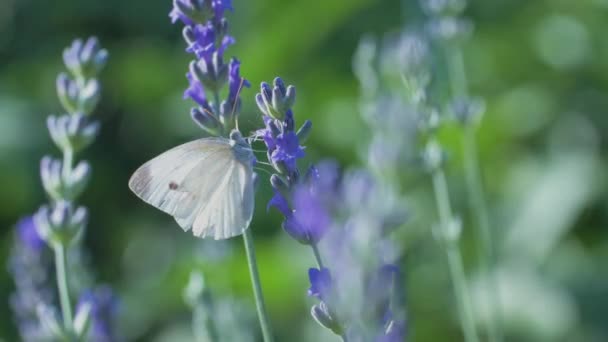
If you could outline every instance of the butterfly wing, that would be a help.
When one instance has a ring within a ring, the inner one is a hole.
[[[144,164],[134,173],[129,182],[130,189],[139,197],[147,203],[173,216],[184,216],[196,209],[205,193],[201,193],[199,189],[188,188],[183,186],[187,176],[191,174],[192,170],[203,165],[208,165],[208,171],[199,173],[200,178],[200,184],[215,184],[211,177],[221,172],[220,168],[228,166],[213,162],[230,153],[230,144],[227,139],[213,138],[205,138],[186,143],[171,149]],[[186,231],[191,227],[182,226]]]
[[[204,138],[178,146],[149,161],[138,169],[129,181],[129,187],[140,199],[173,216],[178,224],[186,231],[194,227],[193,234],[198,237],[212,237],[216,239],[224,239],[241,234],[248,227],[252,217],[254,204],[253,177],[252,167],[248,162],[238,159],[233,152],[230,140],[222,138]]]
[[[201,199],[197,208],[188,215],[183,217],[176,216],[176,221],[183,227],[193,227],[193,234],[198,237],[212,237],[216,239],[226,239],[243,233],[248,227],[252,218],[254,205],[253,174],[251,165],[236,158],[233,153],[219,155],[212,161],[223,168],[214,176],[213,186],[201,184],[202,180],[201,173],[205,172],[201,166],[193,169],[184,182],[184,188],[200,188],[204,194]]]

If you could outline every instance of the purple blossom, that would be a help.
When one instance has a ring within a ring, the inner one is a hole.
[[[195,122],[212,135],[220,135],[230,131],[228,125],[232,123],[240,108],[239,89],[240,85],[249,86],[248,82],[239,75],[240,62],[234,57],[227,66],[223,60],[225,50],[231,45],[235,43],[235,39],[227,33],[228,25],[223,13],[227,10],[233,10],[231,0],[174,0],[173,7],[170,16],[173,22],[180,20],[186,25],[183,32],[184,38],[188,44],[186,51],[195,55],[196,60],[190,63],[190,70],[186,75],[190,86],[184,91],[184,98],[191,98],[201,109],[194,108],[193,111],[208,111],[210,115],[217,119],[206,122],[194,118]],[[226,83],[229,83],[228,96],[226,100],[220,102],[220,92]],[[210,98],[213,102],[209,103]]]
[[[117,341],[116,331],[114,324],[118,306],[117,299],[109,286],[100,286],[91,291],[86,291],[80,296],[79,307],[88,302],[91,306],[91,324],[89,330],[89,341],[100,342],[108,342]]]
[[[216,18],[221,18],[224,16],[224,12],[227,10],[233,11],[232,2],[232,0],[213,0],[212,2],[212,6],[214,10]]]
[[[319,269],[315,268],[310,268],[308,272],[309,280],[311,285],[308,291],[308,295],[315,297],[321,300],[325,300],[328,296],[331,290],[332,284],[331,274],[327,268],[323,268]]]
[[[54,271],[52,254],[50,250],[38,235],[34,221],[32,217],[27,217],[20,220],[17,224],[14,242],[9,256],[8,269],[15,283],[15,292],[10,295],[9,302],[22,340],[29,341],[52,340],[52,333],[39,323],[37,313],[38,305],[53,306],[55,299],[55,291],[53,279]]]
[[[210,22],[204,25],[201,24],[192,26],[190,29],[192,33],[192,36],[194,39],[188,42],[189,44],[185,51],[190,53],[194,53],[198,59],[204,59],[208,61],[212,60],[211,59],[211,55],[216,51],[215,43],[216,45],[216,35],[214,27]]]
[[[45,247],[45,243],[40,236],[37,230],[33,217],[29,216],[21,219],[17,224],[17,233],[20,241],[24,247],[28,248],[34,252],[38,252]]]
[[[189,82],[189,87],[185,90],[184,94],[184,98],[190,98],[198,104],[203,108],[208,108],[209,106],[203,86],[189,71],[186,75]]]
[[[229,85],[228,102],[232,104],[236,103],[238,99],[239,92],[241,87],[250,87],[250,83],[242,77],[240,75],[240,62],[237,58],[232,58],[229,64],[229,79],[228,83]]]
[[[287,131],[280,134],[274,139],[274,144],[275,148],[271,155],[271,159],[274,164],[283,163],[286,167],[288,171],[294,171],[296,167],[296,163],[297,159],[303,158],[305,155],[303,147],[299,145],[299,140],[294,131]]]
[[[288,217],[292,215],[292,210],[291,210],[287,201],[283,195],[277,189],[273,189],[274,193],[273,197],[272,197],[267,206],[267,211],[270,207],[274,207],[276,208],[286,217]]]

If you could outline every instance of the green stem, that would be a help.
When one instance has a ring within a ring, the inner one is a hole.
[[[64,179],[65,180],[66,180],[70,177],[72,169],[74,154],[72,149],[68,148],[63,151],[63,160],[62,175]]]
[[[320,253],[318,249],[318,246],[314,243],[312,243],[311,246],[312,249],[316,260],[319,268],[320,269],[324,268],[324,267]]]
[[[67,251],[65,246],[61,244],[55,244],[54,246],[56,269],[56,275],[61,309],[65,331],[67,335],[71,335],[73,328],[73,319],[68,284],[68,279],[67,258],[66,253]]]
[[[473,312],[471,301],[467,287],[466,278],[459,246],[458,248],[457,241],[446,239],[444,235],[453,223],[453,218],[447,183],[443,170],[439,168],[432,173],[432,181],[439,214],[441,229],[440,228],[441,243],[445,247],[450,275],[453,285],[463,331],[466,342],[478,342],[479,340],[475,329]]]
[[[247,229],[243,235],[249,270],[251,278],[256,306],[258,316],[262,332],[264,342],[272,342],[273,340],[267,313],[265,308],[265,304],[262,291],[257,265],[253,240],[250,229]]]
[[[479,242],[476,244],[480,261],[481,272],[489,284],[489,291],[485,292],[487,305],[493,307],[492,313],[497,313],[489,318],[487,327],[488,341],[499,342],[503,340],[503,335],[500,323],[501,319],[501,308],[499,284],[496,274],[491,271],[496,264],[496,258],[493,238],[491,232],[487,207],[484,195],[478,159],[478,151],[476,141],[476,128],[474,122],[467,122],[463,128],[463,154],[466,185],[472,211],[477,223]],[[446,51],[448,62],[448,70],[453,96],[467,96],[468,86],[462,50],[457,45]]]

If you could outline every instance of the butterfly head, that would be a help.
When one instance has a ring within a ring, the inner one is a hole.
[[[233,129],[230,134],[230,144],[235,155],[237,159],[245,163],[252,163],[255,159],[252,149],[249,143],[243,137],[240,131]]]

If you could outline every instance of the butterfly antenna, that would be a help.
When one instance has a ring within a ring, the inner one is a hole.
[[[257,171],[261,171],[271,176],[272,174],[271,172],[263,168],[258,167],[254,167],[255,170]]]
[[[232,115],[234,115],[236,110],[237,105],[241,90],[243,88],[245,79],[241,77],[241,80],[236,94],[235,99],[232,110]],[[240,131],[238,123],[238,117],[235,117],[235,127],[237,131]]]

